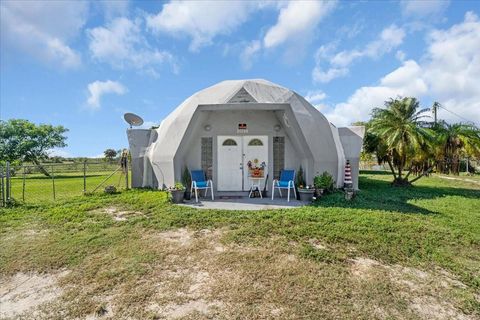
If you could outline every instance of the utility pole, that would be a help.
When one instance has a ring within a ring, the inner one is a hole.
[[[437,125],[437,112],[439,105],[439,103],[438,102],[434,102],[434,103],[432,107],[432,111],[434,118],[434,124]]]

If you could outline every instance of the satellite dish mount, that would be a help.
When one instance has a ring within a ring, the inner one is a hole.
[[[140,126],[144,123],[143,119],[139,116],[135,114],[131,113],[125,113],[124,116],[124,120],[130,125],[130,129],[132,129],[132,126]]]

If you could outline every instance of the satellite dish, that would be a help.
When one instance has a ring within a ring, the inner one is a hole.
[[[124,115],[124,119],[130,126],[131,129],[132,127],[133,126],[140,126],[144,123],[143,119],[139,116],[135,114],[131,113],[125,113]]]

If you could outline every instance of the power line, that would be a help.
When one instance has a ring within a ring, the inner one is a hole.
[[[477,125],[477,123],[473,121],[467,119],[462,116],[461,116],[458,114],[446,108],[442,105],[441,104],[437,104],[437,107],[439,107],[462,119],[469,123],[471,123],[475,125]]]

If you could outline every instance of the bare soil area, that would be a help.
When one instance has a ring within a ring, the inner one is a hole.
[[[338,318],[375,319],[474,319],[456,307],[456,298],[466,286],[450,274],[441,270],[424,270],[396,265],[388,265],[376,260],[362,257],[326,263],[316,261],[297,255],[299,243],[283,241],[277,236],[258,246],[235,244],[224,240],[230,230],[222,229],[193,231],[185,227],[161,232],[148,231],[131,241],[131,250],[141,250],[140,257],[152,255],[152,260],[139,263],[143,268],[131,270],[139,261],[122,260],[114,251],[108,255],[94,255],[80,267],[70,272],[64,270],[48,274],[20,273],[0,279],[0,318],[79,319],[229,319],[233,318],[284,319],[303,318],[311,316],[329,318],[337,314]],[[315,238],[306,242],[320,253],[333,250]]]

